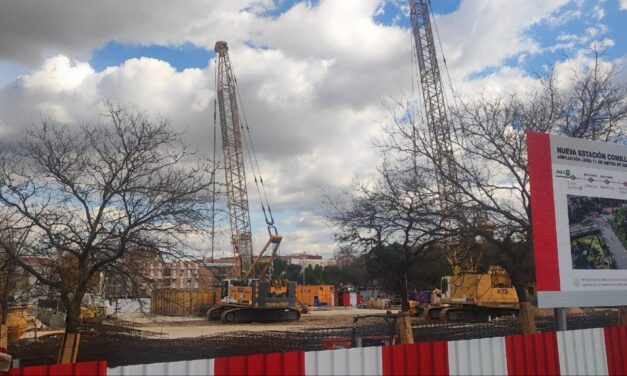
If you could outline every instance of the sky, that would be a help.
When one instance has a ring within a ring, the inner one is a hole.
[[[10,139],[23,127],[45,117],[67,124],[98,119],[107,100],[114,99],[150,113],[168,116],[176,128],[185,132],[185,140],[207,155],[213,155],[214,44],[219,40],[227,41],[260,164],[279,231],[284,235],[281,253],[308,252],[331,256],[337,246],[332,225],[327,221],[322,192],[347,189],[356,178],[367,179],[378,165],[380,156],[371,143],[379,136],[388,115],[383,105],[386,98],[403,98],[416,91],[417,79],[412,63],[412,45],[406,0],[188,0],[183,2],[167,0],[55,0],[1,0],[0,5],[0,139]],[[617,80],[627,81],[627,0],[432,0],[432,9],[455,92],[467,95],[523,92],[537,85],[537,77],[553,68],[558,76],[589,62],[591,47],[604,51],[603,58],[617,70]],[[249,183],[253,228],[257,250],[267,237],[254,186]],[[225,229],[221,229],[216,255],[231,255]],[[207,250],[208,246],[203,239],[195,247]]]

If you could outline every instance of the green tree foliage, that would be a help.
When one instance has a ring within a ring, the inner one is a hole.
[[[609,221],[616,235],[619,239],[625,248],[627,248],[627,207],[621,207],[615,214],[613,219]]]
[[[301,268],[299,265],[291,264],[287,261],[283,259],[279,258],[275,258],[273,263],[272,278],[275,279],[287,279],[291,281],[302,281],[301,276]]]

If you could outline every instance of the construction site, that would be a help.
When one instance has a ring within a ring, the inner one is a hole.
[[[433,14],[431,0],[409,0],[406,5],[406,43],[411,46],[411,98],[385,105],[392,120],[373,143],[381,152],[377,176],[355,183],[336,197],[327,192],[315,206],[325,206],[324,229],[333,232],[335,249],[309,246],[321,252],[306,252],[289,237],[300,233],[286,213],[302,209],[275,192],[290,188],[289,174],[278,174],[278,162],[267,157],[280,145],[281,135],[255,130],[258,114],[280,108],[249,105],[257,94],[244,91],[251,72],[236,75],[236,68],[248,58],[242,44],[216,39],[207,71],[214,87],[207,89],[208,106],[202,109],[209,162],[189,158],[185,147],[178,148],[179,132],[169,133],[165,120],[154,127],[140,114],[107,101],[106,116],[112,127],[80,125],[80,138],[45,122],[15,154],[16,171],[11,172],[11,159],[2,160],[0,175],[0,246],[0,371],[12,375],[68,373],[67,365],[99,368],[96,374],[206,374],[194,368],[200,363],[211,374],[249,374],[292,373],[288,354],[298,354],[298,374],[411,374],[590,373],[601,374],[627,372],[627,290],[622,259],[626,250],[627,164],[621,165],[627,121],[627,90],[601,79],[616,102],[591,103],[609,110],[584,123],[597,126],[593,131],[571,124],[578,115],[567,114],[580,99],[558,99],[552,76],[540,82],[547,90],[516,100],[465,99],[451,77],[437,23],[446,17]],[[599,78],[600,72],[588,70],[571,88]],[[304,202],[314,196],[308,191],[298,199]],[[579,363],[572,354],[589,354]],[[72,367],[71,374],[92,373]],[[432,369],[414,368],[433,361]]]
[[[353,347],[356,340],[363,346],[372,346],[383,343],[400,343],[400,335],[397,326],[390,327],[382,318],[367,318],[359,321],[357,327],[353,327],[354,316],[381,315],[381,310],[355,308],[332,311],[315,311],[302,317],[299,323],[241,324],[236,327],[214,323],[209,324],[201,319],[178,321],[169,317],[155,318],[138,323],[114,320],[85,325],[82,331],[81,348],[77,361],[94,361],[106,358],[111,367],[127,365],[190,360],[208,358],[294,351],[311,351]],[[520,323],[510,318],[485,322],[449,323],[431,322],[416,318],[411,321],[415,342],[483,338],[521,333]],[[38,339],[26,338],[11,344],[14,356],[21,360],[23,367],[55,363],[62,330],[57,330],[57,334],[47,335]],[[569,329],[583,329],[618,325],[618,315],[617,310],[587,312],[573,310],[569,319]],[[555,330],[554,317],[550,314],[537,317],[537,324],[541,331]],[[122,346],[126,351],[119,351]]]

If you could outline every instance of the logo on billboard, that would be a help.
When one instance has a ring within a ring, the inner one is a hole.
[[[556,177],[566,178],[570,178],[571,176],[570,170],[568,169],[562,170],[564,169],[557,169],[556,172]]]

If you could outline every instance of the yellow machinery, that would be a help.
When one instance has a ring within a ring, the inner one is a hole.
[[[472,271],[463,271],[458,267],[454,269],[453,275],[442,278],[441,291],[441,297],[432,296],[432,304],[427,311],[427,317],[431,319],[443,319],[455,321],[478,319],[485,319],[489,317],[517,315],[519,308],[519,299],[508,273],[500,266],[490,266],[487,273],[479,273]]]
[[[24,306],[16,307],[12,307],[8,308],[6,326],[7,331],[8,335],[8,341],[14,341],[19,340],[22,336],[32,325],[33,321],[33,317],[28,313],[34,308],[30,305],[26,305]],[[3,309],[0,307],[0,311]]]
[[[80,321],[93,321],[100,320],[105,318],[106,313],[105,307],[88,307],[80,307]]]
[[[296,293],[296,282],[284,280],[268,280],[269,268],[276,256],[276,251],[282,238],[278,236],[272,236],[253,263],[243,279],[224,279],[222,287],[222,302],[211,308],[207,313],[210,320],[221,320],[226,323],[294,321],[300,319],[300,313],[297,308]],[[256,266],[260,264],[260,260],[271,243],[273,247],[270,259],[262,269],[259,279],[250,278]]]
[[[81,321],[92,321],[101,320],[105,318],[107,314],[104,299],[97,295],[88,293],[84,296],[81,308],[80,309],[80,317],[79,315]]]

